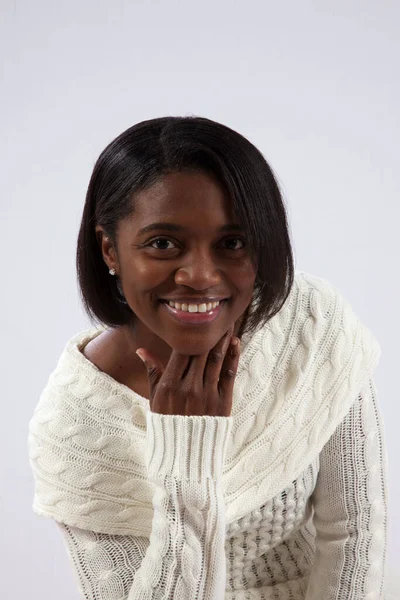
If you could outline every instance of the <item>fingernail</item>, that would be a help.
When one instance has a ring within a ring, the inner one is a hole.
[[[232,338],[231,344],[234,346],[237,346],[239,342],[239,339],[237,337],[233,337],[235,338]]]
[[[145,360],[143,355],[141,351],[141,349],[137,349],[139,350],[136,350],[136,353],[143,362],[145,363]]]

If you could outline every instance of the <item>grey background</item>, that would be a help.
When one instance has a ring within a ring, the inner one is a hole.
[[[260,148],[277,173],[289,208],[297,267],[331,281],[348,299],[382,344],[383,356],[375,377],[385,424],[390,466],[390,563],[396,568],[400,546],[400,513],[394,510],[400,490],[396,458],[400,453],[399,416],[399,183],[399,2],[350,0],[290,2],[207,0],[201,2],[153,1],[57,0],[1,1],[1,178],[1,352],[3,404],[0,435],[1,453],[1,537],[2,597],[69,600],[79,598],[63,544],[54,522],[34,515],[31,510],[33,483],[27,456],[27,425],[41,392],[68,338],[89,325],[78,302],[74,265],[76,239],[86,188],[95,159],[108,142],[130,125],[141,120],[166,115],[197,114],[218,120],[240,131]]]

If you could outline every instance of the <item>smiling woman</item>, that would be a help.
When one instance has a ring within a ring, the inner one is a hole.
[[[82,595],[91,600],[127,600],[173,598],[177,600],[267,599],[298,600],[383,599],[387,525],[386,464],[382,426],[373,376],[381,352],[378,343],[337,290],[326,281],[294,269],[286,212],[273,172],[258,149],[243,136],[223,125],[202,117],[165,117],[137,123],[118,137],[99,155],[88,188],[77,245],[78,281],[83,303],[95,326],[71,337],[40,399],[30,425],[30,458],[36,481],[34,510],[57,520],[69,551]]]
[[[133,215],[122,220],[118,228],[118,241],[115,246],[101,225],[96,226],[104,260],[109,268],[113,268],[121,281],[122,292],[135,317],[134,322],[123,326],[127,332],[132,331],[132,348],[144,347],[164,355],[166,361],[171,348],[190,356],[201,354],[210,350],[235,322],[237,331],[242,316],[252,300],[256,272],[242,226],[236,223],[231,204],[220,186],[210,176],[200,173],[172,173],[164,176],[160,182],[135,195]],[[173,309],[169,302],[175,303]]]

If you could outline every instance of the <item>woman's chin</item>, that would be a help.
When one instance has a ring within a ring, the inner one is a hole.
[[[210,352],[220,340],[223,334],[215,336],[216,335],[204,336],[196,336],[188,334],[179,339],[175,338],[167,342],[171,348],[181,354],[191,356],[201,355]]]

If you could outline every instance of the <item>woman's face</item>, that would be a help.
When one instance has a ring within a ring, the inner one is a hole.
[[[179,173],[168,174],[152,187],[135,195],[133,215],[120,222],[117,233],[118,256],[112,264],[107,260],[108,265],[116,268],[126,300],[138,320],[135,330],[143,336],[151,334],[160,338],[169,346],[184,354],[194,355],[209,351],[244,312],[251,301],[255,282],[255,270],[250,257],[243,231],[232,212],[229,200],[216,182],[205,173]]]

